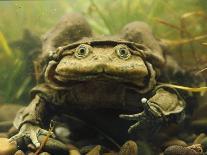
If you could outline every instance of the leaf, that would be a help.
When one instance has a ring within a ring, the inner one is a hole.
[[[173,40],[161,39],[161,42],[169,46],[178,46],[191,43],[195,41],[197,41],[202,40],[207,38],[207,34],[205,35],[197,36],[193,38],[187,39]]]
[[[0,44],[7,55],[10,56],[12,55],[12,51],[8,44],[8,43],[5,37],[1,31],[0,33]]]
[[[159,18],[155,18],[156,21],[160,23],[170,27],[177,30],[181,31],[185,31],[180,27],[175,25],[168,22],[164,20]]]
[[[207,46],[207,43],[205,42],[200,44],[203,44],[201,45]]]
[[[205,18],[207,18],[207,14],[206,16],[205,12],[201,11],[197,11],[193,12],[187,12],[182,15],[181,18],[184,19],[188,18],[192,16],[201,16]]]
[[[15,96],[16,99],[19,99],[20,97],[24,92],[28,86],[31,81],[31,77],[29,75],[29,77],[25,79],[21,85],[21,86],[18,90]]]
[[[166,86],[167,87],[179,89],[189,92],[198,92],[202,93],[207,91],[207,87],[194,87],[196,88],[191,87],[181,86],[182,85],[169,84],[161,83],[161,86]]]
[[[205,68],[204,68],[196,72],[195,75],[201,74],[202,72],[207,71],[207,67]]]

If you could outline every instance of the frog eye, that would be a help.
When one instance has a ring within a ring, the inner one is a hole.
[[[84,58],[85,57],[89,55],[87,54],[89,54],[91,50],[91,46],[84,44],[82,44],[78,46],[75,51],[75,56],[80,59],[80,58]]]
[[[115,47],[116,49],[116,54],[122,59],[126,59],[130,58],[131,54],[128,48],[129,47],[127,47],[123,45],[119,45]]]

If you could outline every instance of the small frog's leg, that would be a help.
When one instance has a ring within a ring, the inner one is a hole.
[[[10,138],[10,141],[15,141],[23,137],[28,137],[37,148],[38,146],[39,148],[40,144],[37,139],[39,135],[47,135],[48,133],[48,131],[41,128],[46,120],[50,119],[51,114],[50,107],[47,106],[49,106],[44,99],[43,99],[38,95],[36,95],[30,104],[26,107],[22,109],[18,112],[16,117],[14,121],[14,127],[15,127],[19,130],[18,134],[17,134]]]
[[[128,132],[131,133],[139,129],[151,128],[152,129],[160,128],[163,124],[172,122],[176,120],[176,123],[179,123],[183,118],[183,114],[185,106],[185,102],[179,96],[176,91],[172,90],[168,91],[162,88],[160,88],[156,91],[155,95],[148,100],[145,97],[141,100],[144,110],[143,112],[137,114],[129,115],[125,115],[121,114],[120,117],[129,120],[133,120],[137,121],[136,123],[129,128]]]

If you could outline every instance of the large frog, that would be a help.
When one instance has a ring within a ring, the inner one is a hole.
[[[160,74],[167,64],[166,59],[160,46],[152,34],[151,30],[147,24],[138,21],[130,23],[124,27],[120,34],[112,36],[97,36],[93,35],[89,25],[81,15],[74,14],[65,16],[60,22],[43,37],[43,53],[41,57],[46,63],[43,72],[43,78],[42,82],[32,89],[32,101],[27,107],[20,110],[17,115],[14,121],[15,128],[18,129],[18,133],[9,139],[16,140],[22,137],[28,137],[36,147],[41,146],[36,136],[49,133],[46,128],[53,116],[62,114],[77,117],[96,126],[98,128],[103,130],[107,128],[109,134],[121,143],[127,139],[150,138],[150,134],[158,130],[164,125],[171,123],[178,123],[182,121],[185,115],[185,103],[176,90],[170,88],[159,86],[159,82]],[[147,130],[147,134],[141,134],[146,132]],[[132,119],[135,123],[131,122]]]

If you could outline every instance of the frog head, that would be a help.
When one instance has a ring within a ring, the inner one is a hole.
[[[107,44],[103,45],[99,45],[79,44],[75,49],[71,49],[71,51],[63,51],[64,57],[60,60],[55,69],[55,78],[60,81],[65,82],[72,80],[78,80],[82,81],[95,79],[98,80],[116,80],[124,82],[129,82],[133,83],[138,86],[143,86],[148,77],[149,73],[144,61],[141,57],[141,53],[138,51],[134,51],[125,44],[115,44],[109,45]]]
[[[137,23],[126,25],[121,34],[111,37],[105,37],[101,36],[97,38],[93,36],[87,37],[89,36],[84,37],[81,34],[80,40],[60,47],[55,51],[51,54],[52,58],[49,62],[45,72],[45,78],[47,82],[54,83],[60,86],[65,86],[69,84],[80,82],[91,81],[114,81],[126,84],[133,87],[139,88],[140,92],[145,92],[149,90],[154,86],[156,82],[155,78],[156,74],[154,68],[158,68],[163,62],[163,58],[160,50],[156,43],[150,32],[150,36],[143,28],[143,24]],[[139,27],[136,32],[131,33],[131,31],[134,31],[134,25]],[[146,37],[142,36],[149,35]]]
[[[50,61],[45,73],[46,80],[51,83],[55,83],[62,86],[68,84],[80,82],[91,81],[109,81],[113,81],[129,85],[145,92],[149,89],[154,86],[155,82],[155,72],[151,64],[146,61],[145,51],[151,50],[145,46],[140,44],[136,44],[132,42],[116,40],[117,41],[108,39],[107,40],[99,39],[101,40],[95,39],[97,40],[91,40],[83,41],[59,48],[53,55],[54,60]]]

